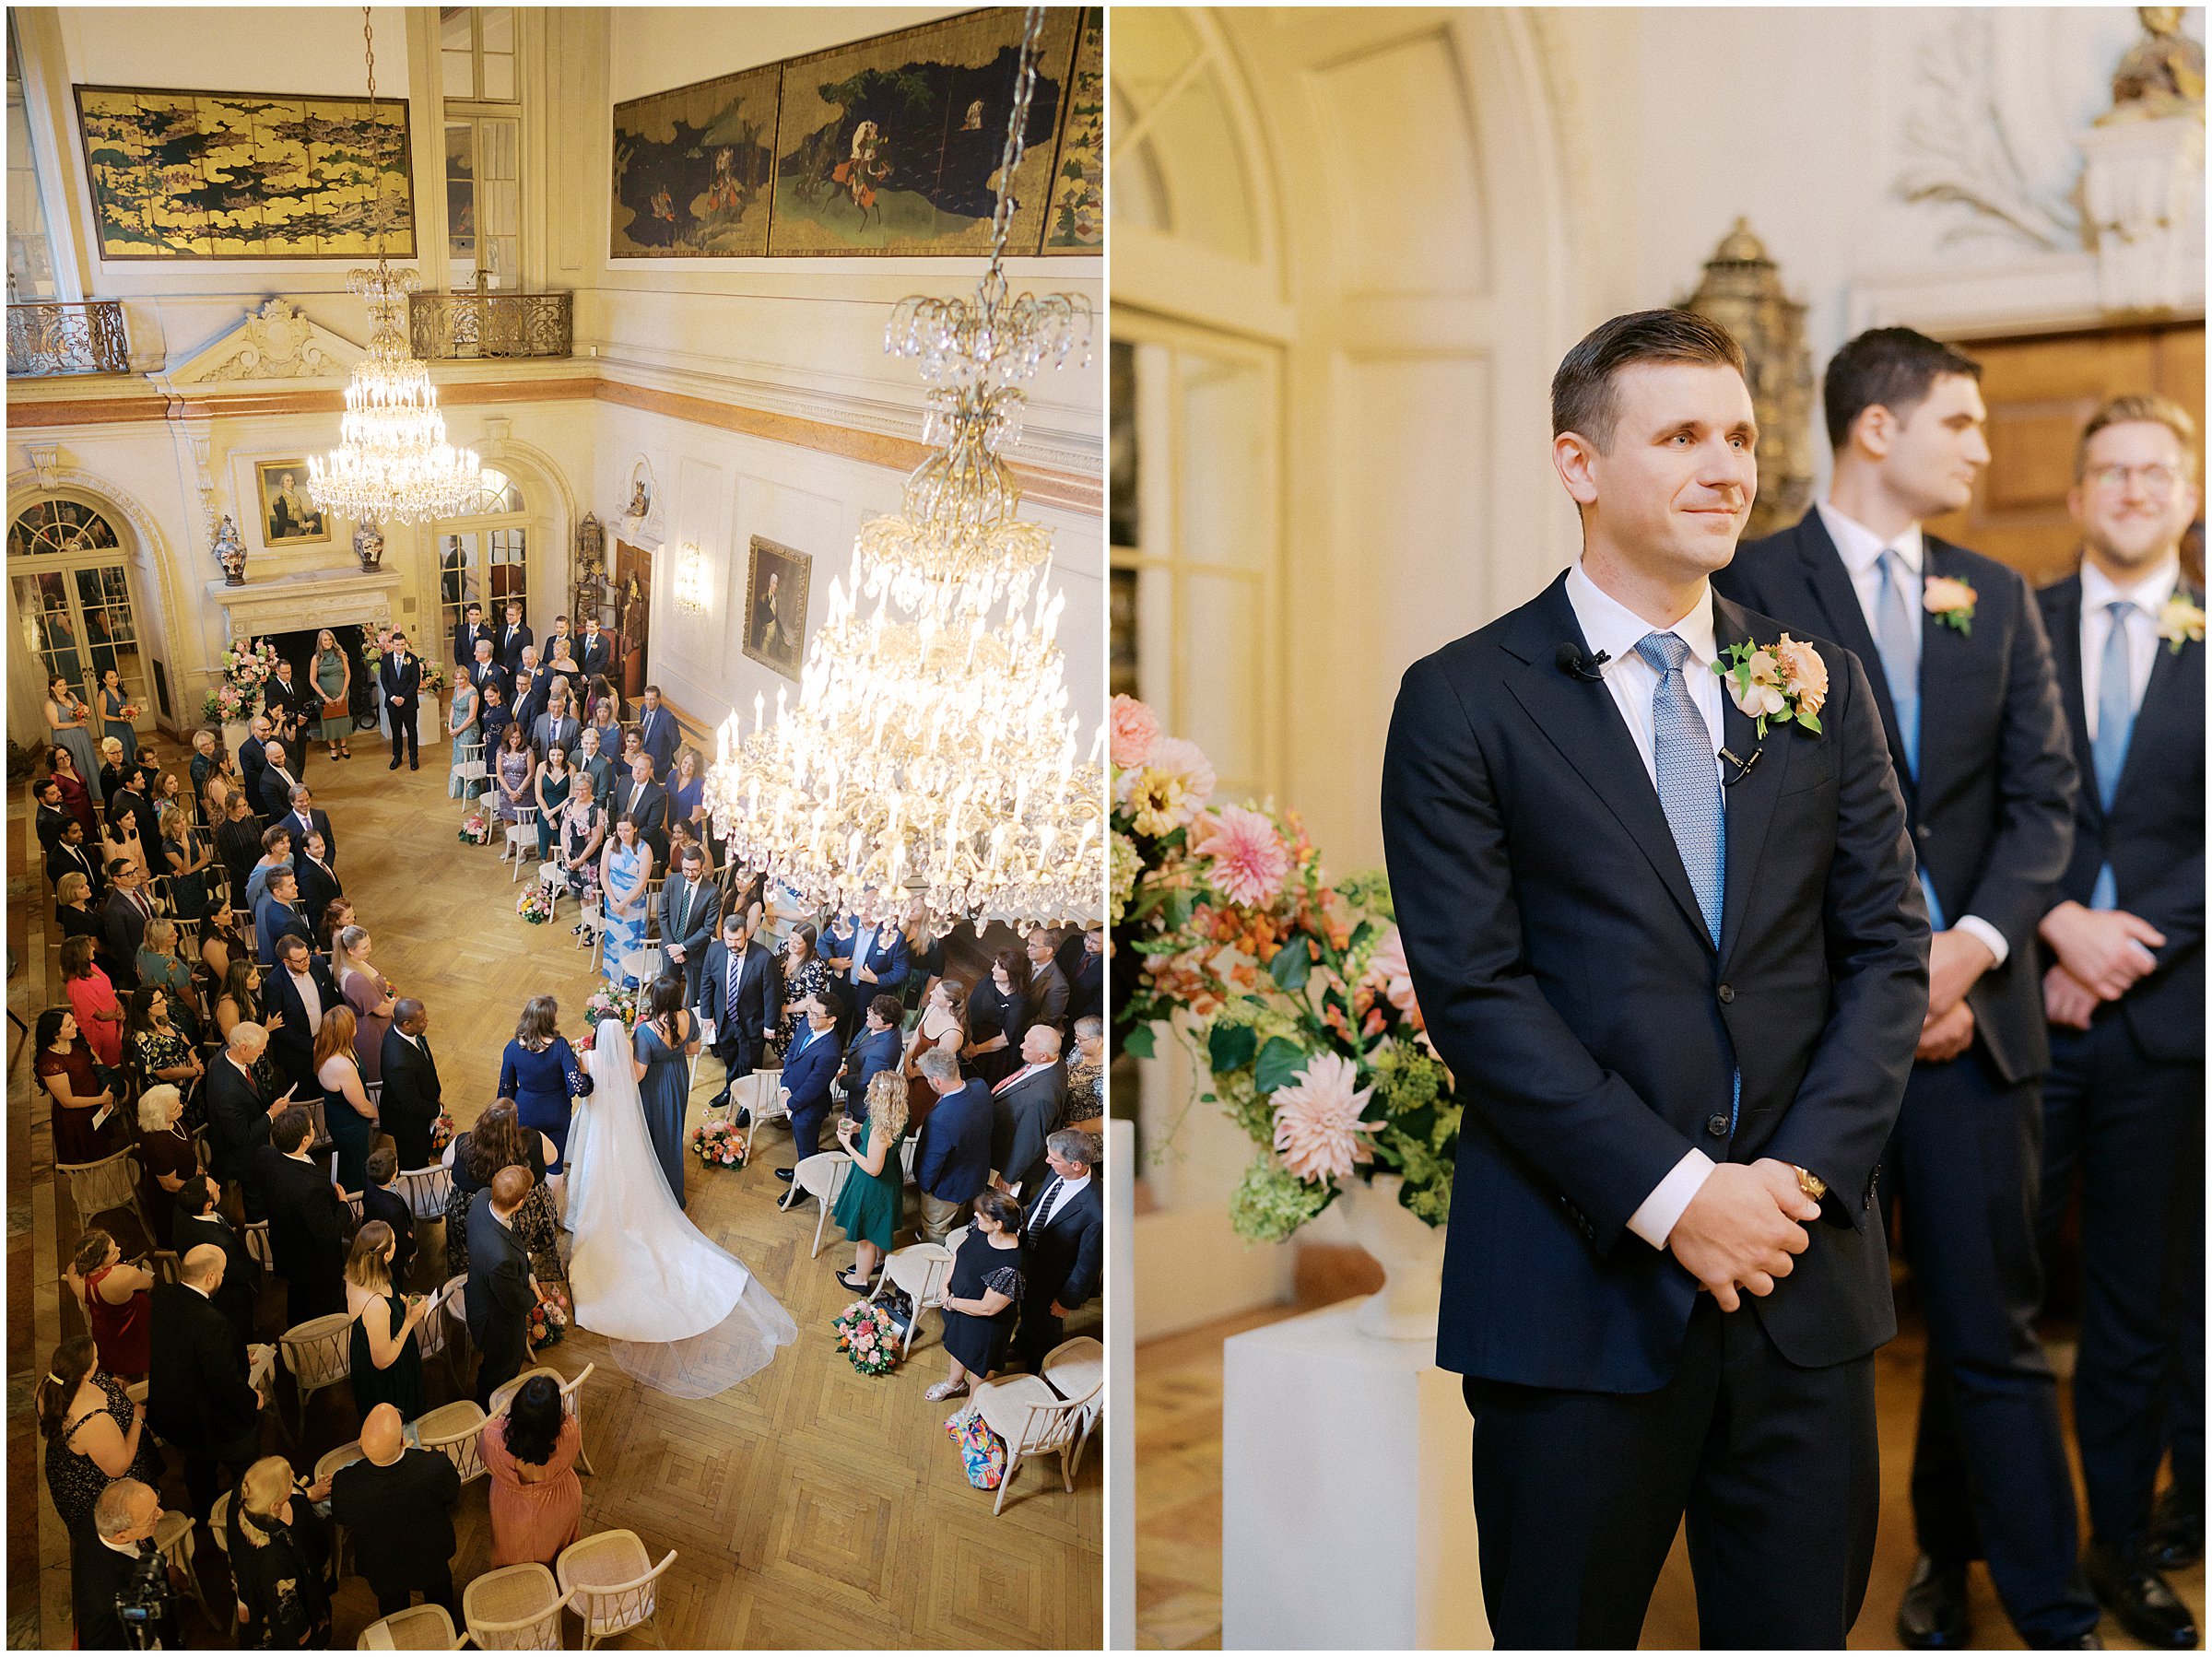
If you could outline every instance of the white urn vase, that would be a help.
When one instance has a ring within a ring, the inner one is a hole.
[[[226,750],[235,762],[242,746],[251,737],[251,727],[248,722],[239,721],[235,722],[223,722],[221,725],[221,738]]]
[[[1353,1322],[1361,1333],[1378,1339],[1433,1342],[1437,1332],[1445,1231],[1429,1225],[1400,1204],[1404,1178],[1395,1174],[1377,1174],[1371,1181],[1347,1181],[1335,1200],[1353,1240],[1383,1267],[1384,1287],[1359,1305]]]

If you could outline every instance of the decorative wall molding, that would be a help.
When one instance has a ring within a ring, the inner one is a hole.
[[[39,489],[50,492],[59,487],[58,481],[64,465],[63,452],[58,445],[26,443],[23,449]]]
[[[316,379],[343,375],[364,356],[362,349],[310,319],[298,307],[281,297],[272,297],[234,328],[194,355],[167,378],[171,383],[181,385],[247,381]]]
[[[226,614],[230,637],[354,624],[390,625],[403,582],[395,570],[364,572],[357,570],[299,571],[230,586],[218,577],[203,583],[207,602]]]

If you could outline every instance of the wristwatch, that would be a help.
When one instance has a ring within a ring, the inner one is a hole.
[[[1826,1182],[1818,1177],[1801,1166],[1792,1165],[1796,1174],[1799,1187],[1802,1193],[1817,1202],[1823,1201],[1827,1195],[1829,1188]]]

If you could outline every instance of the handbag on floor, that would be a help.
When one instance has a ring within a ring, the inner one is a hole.
[[[1005,1443],[983,1420],[971,1397],[945,1425],[959,1451],[968,1481],[976,1488],[994,1491],[1005,1479],[1007,1457]]]

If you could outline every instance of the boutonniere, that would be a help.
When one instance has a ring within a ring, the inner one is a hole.
[[[1924,608],[1941,622],[1953,628],[1963,635],[1971,636],[1972,620],[1978,597],[1976,591],[1967,582],[1953,578],[1930,576],[1924,585]]]
[[[1724,647],[1714,667],[1739,710],[1755,720],[1759,737],[1765,738],[1768,722],[1795,723],[1815,735],[1822,731],[1818,715],[1824,702],[1829,682],[1828,668],[1813,644],[1795,640],[1785,632],[1770,647],[1743,641]]]
[[[2171,652],[2178,655],[2185,642],[2201,642],[2206,637],[2206,613],[2184,593],[2177,592],[2162,607],[2158,617],[2159,637],[2167,642]]]

